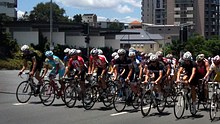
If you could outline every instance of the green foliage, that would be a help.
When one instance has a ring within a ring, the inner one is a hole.
[[[50,2],[42,3],[42,2],[38,4],[37,4],[30,13],[29,18],[30,21],[44,21],[49,22],[50,20]],[[63,14],[65,14],[65,10],[64,9],[59,7],[54,1],[52,4],[52,5],[53,22],[66,22],[68,21],[68,17]]]
[[[78,23],[82,23],[82,15],[81,14],[77,14],[73,16],[73,22]]]
[[[118,22],[114,22],[109,25],[109,29],[111,29],[122,30],[123,26],[122,28],[122,24],[121,26]]]
[[[9,69],[7,70],[21,69],[23,64],[23,61],[20,59],[9,59],[1,60],[0,58],[0,69]]]

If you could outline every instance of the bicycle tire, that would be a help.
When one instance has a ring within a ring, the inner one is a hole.
[[[163,95],[162,99],[158,100],[160,99],[156,99],[156,103],[158,105],[156,106],[159,113],[162,113],[164,110],[166,106],[166,102],[167,100],[166,95]]]
[[[41,100],[41,101],[45,106],[49,106],[54,102],[55,98],[55,91],[54,87],[49,84],[51,83],[46,83],[42,88],[39,96]]]
[[[186,101],[184,96],[182,92],[180,92],[174,97],[176,98],[174,102],[174,116],[178,119],[182,118],[183,115],[185,110]],[[180,109],[178,109],[176,108],[179,107],[177,108],[182,107],[180,110],[180,113],[178,110]]]
[[[213,94],[210,101],[210,109],[209,114],[211,122],[212,121],[215,119],[217,113],[218,105],[217,95],[215,94]]]
[[[97,90],[96,92],[95,88],[91,87],[89,87],[85,89],[85,94],[84,92],[82,100],[84,109],[89,110],[93,107],[97,99],[96,96],[97,98]]]
[[[118,112],[121,112],[125,109],[126,105],[126,98],[124,90],[124,88],[119,88],[115,93],[114,95],[113,102],[114,109]]]
[[[105,107],[110,107],[113,103],[113,101],[114,95],[117,89],[117,86],[111,83],[109,83],[107,88],[106,91],[106,96],[103,100],[103,105],[104,103]]]
[[[18,101],[18,102],[23,103],[25,103],[29,101],[33,92],[29,83],[27,82],[29,81],[25,81],[21,82],[18,86],[16,90],[16,97]],[[22,99],[22,96],[26,98]],[[24,88],[23,86],[24,84]],[[21,93],[20,91],[21,89]]]
[[[78,96],[76,91],[74,87],[70,84],[70,85],[67,86],[64,91],[64,101],[65,105],[69,108],[73,108],[75,105],[78,97],[76,96]]]
[[[152,105],[153,101],[152,103],[151,92],[145,92],[141,98],[141,112],[143,116],[147,116],[150,112]]]

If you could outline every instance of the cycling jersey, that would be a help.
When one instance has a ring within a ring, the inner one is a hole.
[[[126,79],[125,78],[127,77],[130,70],[129,71],[129,67],[132,67],[132,61],[126,57],[125,56],[124,60],[119,59],[121,58],[116,59],[115,64],[116,67],[118,67],[118,71],[117,69],[118,73],[121,73],[122,70],[125,69],[125,71],[122,76],[122,78]],[[131,75],[130,80],[132,80],[133,76],[132,77]]]
[[[91,58],[90,56],[90,59],[92,63],[93,64],[97,67],[100,68],[104,67],[102,66],[108,63],[108,62],[105,56],[103,55],[98,55],[98,59],[94,59],[93,57]]]
[[[38,56],[36,52],[30,51],[29,50],[29,54],[23,54],[22,59],[24,59],[26,61],[30,61],[31,63],[31,68],[30,69],[34,68],[33,67],[33,63],[32,59],[34,59],[35,57],[37,65],[36,66],[35,73],[37,71],[41,71],[42,65],[43,67],[43,62],[42,62],[40,57]]]
[[[162,62],[156,62],[155,66],[154,64],[151,63],[153,62],[149,62],[149,66],[148,64],[147,69],[148,69],[150,73],[154,73],[155,77],[156,80],[159,76],[159,72],[162,71],[163,73],[163,77],[165,74],[164,68],[165,68]]]
[[[202,61],[201,64],[197,64],[197,74],[199,79],[203,78],[206,74],[207,72],[206,68],[205,61]],[[197,63],[198,63],[198,62],[197,61]]]
[[[210,72],[215,71],[216,74],[214,78],[214,81],[220,82],[220,66],[217,66],[213,63],[212,63],[209,70]]]
[[[47,65],[51,65],[53,67],[50,73],[53,74],[55,74],[56,69],[56,65],[59,64],[59,68],[58,73],[59,73],[59,77],[62,77],[64,75],[65,71],[65,67],[63,62],[62,61],[62,60],[58,59],[60,58],[54,55],[53,56],[53,60],[51,60],[47,58],[46,57],[45,64]]]
[[[80,69],[80,65],[84,65],[84,61],[82,57],[78,56],[77,60],[75,60],[72,58],[71,57],[68,63],[68,67],[69,66],[77,70],[78,71],[83,71]]]

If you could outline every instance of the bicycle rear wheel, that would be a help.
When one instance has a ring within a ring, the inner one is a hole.
[[[113,102],[114,109],[118,112],[120,112],[124,110],[126,106],[126,100],[125,89],[123,88],[121,88],[117,90],[114,95]]]
[[[71,85],[69,85],[65,88],[64,93],[64,102],[67,107],[71,108],[75,106],[76,101],[78,97],[76,96],[78,96],[76,91],[74,87]]]
[[[176,95],[175,99],[176,98],[174,101],[174,114],[177,119],[183,118],[181,117],[183,116],[185,109],[185,105],[186,103],[184,95],[183,96],[182,92],[180,92]]]
[[[166,106],[166,100],[167,102],[166,97],[167,99],[166,95],[163,95],[161,99],[156,99],[157,109],[159,113],[162,113],[164,110]]]
[[[42,102],[45,106],[49,106],[54,102],[55,98],[55,91],[54,87],[49,84],[51,83],[46,83],[42,88],[40,93],[39,96]]]
[[[25,103],[28,102],[31,97],[32,93],[32,90],[30,84],[29,85],[28,81],[24,81],[20,83],[17,88],[16,92],[16,96],[17,100],[21,103]]]
[[[218,99],[217,101],[217,95],[215,94],[213,94],[211,98],[210,105],[210,112],[209,110],[210,120],[212,120],[212,122],[215,118],[217,113],[218,107],[218,101],[217,103]]]
[[[140,97],[134,93],[132,93],[132,104],[133,108],[137,110],[137,108],[138,110],[141,105],[141,97]]]
[[[147,116],[149,113],[151,109],[152,101],[151,96],[151,92],[147,92],[145,93],[144,93],[141,99],[141,112],[143,116]]]

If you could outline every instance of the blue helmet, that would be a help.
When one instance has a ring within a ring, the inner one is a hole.
[[[50,57],[48,56],[53,56],[53,52],[51,51],[46,51],[45,54],[45,56]]]

